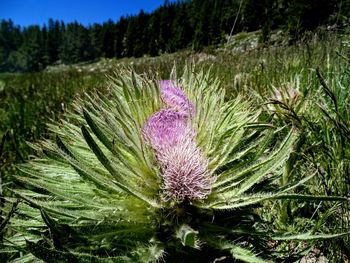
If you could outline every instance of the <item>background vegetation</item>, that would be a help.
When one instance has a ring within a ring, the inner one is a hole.
[[[155,56],[165,53],[170,53],[187,48],[200,50],[209,45],[216,45],[227,41],[227,37],[242,31],[253,31],[261,29],[261,41],[268,41],[272,30],[281,29],[291,42],[296,41],[305,30],[312,30],[321,25],[329,25],[340,28],[346,27],[349,23],[350,3],[346,1],[333,0],[309,1],[295,0],[291,1],[281,0],[266,0],[257,2],[253,0],[195,0],[191,1],[165,1],[163,5],[150,14],[140,11],[139,15],[123,17],[116,22],[110,20],[102,24],[95,24],[84,26],[78,22],[70,23],[50,19],[45,26],[34,25],[26,27],[17,26],[10,20],[1,20],[0,25],[0,71],[36,71],[44,69],[48,65],[60,63],[69,64],[103,58],[140,57],[146,55]]]

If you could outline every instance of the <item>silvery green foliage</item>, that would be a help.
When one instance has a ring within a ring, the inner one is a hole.
[[[156,154],[143,135],[143,128],[149,118],[164,107],[160,94],[159,82],[136,74],[131,70],[123,70],[111,78],[109,93],[90,95],[76,101],[74,111],[67,113],[64,120],[49,127],[55,139],[43,141],[35,146],[40,155],[20,168],[21,172],[15,177],[25,188],[14,191],[22,202],[14,209],[15,199],[7,198],[7,214],[12,208],[16,211],[8,224],[8,232],[12,234],[6,239],[6,252],[21,251],[22,256],[17,262],[31,262],[39,259],[49,262],[148,262],[164,260],[168,263],[180,258],[187,262],[207,262],[222,257],[230,257],[249,262],[264,262],[254,254],[265,250],[266,240],[294,238],[272,234],[254,211],[254,206],[265,200],[289,198],[320,200],[324,197],[311,197],[292,194],[293,189],[300,184],[286,186],[282,189],[274,188],[273,183],[280,175],[285,161],[293,149],[296,134],[294,130],[272,128],[267,125],[256,125],[259,114],[249,103],[238,98],[226,102],[224,90],[220,88],[220,82],[208,72],[193,73],[194,68],[186,67],[182,76],[177,78],[174,70],[172,77],[177,86],[181,87],[194,107],[195,114],[190,118],[191,126],[196,132],[196,146],[207,160],[206,175],[212,179],[208,192],[200,198],[175,200],[171,198],[166,198],[164,180]],[[313,237],[305,235],[294,239],[309,239]]]

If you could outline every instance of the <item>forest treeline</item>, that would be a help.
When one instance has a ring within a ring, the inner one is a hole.
[[[141,10],[138,15],[122,17],[117,21],[110,20],[102,24],[94,24],[85,26],[77,22],[69,23],[51,19],[43,26],[35,25],[24,27],[20,27],[10,20],[0,20],[0,71],[36,71],[44,69],[48,65],[60,63],[69,64],[103,58],[139,57],[145,55],[154,56],[167,52],[174,52],[181,49],[188,48],[199,50],[208,45],[216,45],[225,41],[228,35],[243,31],[251,31],[262,29],[262,41],[268,40],[271,30],[281,29],[293,39],[297,39],[304,30],[311,30],[323,24],[342,26],[349,25],[350,0],[219,0],[195,0],[173,2],[165,1],[163,5],[151,13],[146,13]]]

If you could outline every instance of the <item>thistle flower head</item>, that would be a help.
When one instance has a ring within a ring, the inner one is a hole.
[[[168,148],[180,143],[184,136],[189,138],[194,137],[194,133],[189,127],[187,118],[179,112],[169,109],[163,109],[151,116],[145,124],[143,130],[143,135],[146,140],[156,152],[160,152],[164,149],[168,147]]]
[[[164,187],[166,198],[168,198],[177,201],[182,201],[186,199],[195,200],[203,199],[210,193],[212,180],[207,176],[208,166],[208,161],[204,156],[193,140],[186,140],[181,143],[176,145],[162,154],[160,162],[164,165],[163,170]]]
[[[290,86],[283,90],[276,90],[275,95],[275,100],[286,103],[290,104],[291,103],[295,103],[295,102],[298,98],[300,96],[300,92],[296,89]]]
[[[268,109],[273,112],[278,114],[279,116],[286,115],[290,115],[292,109],[295,113],[299,111],[302,104],[301,94],[298,89],[298,80],[297,80],[293,83],[288,82],[286,83],[282,86],[278,88],[275,88],[275,92],[270,100],[271,104],[268,105]]]
[[[189,100],[181,88],[175,86],[173,82],[170,80],[162,80],[160,82],[161,98],[168,108],[173,109],[187,116],[193,115],[195,111],[194,106]]]
[[[168,81],[161,81],[161,93],[162,99],[169,108],[163,109],[151,116],[145,124],[143,130],[143,135],[146,140],[154,150],[162,173],[165,198],[177,201],[182,201],[186,199],[192,200],[205,198],[210,192],[210,181],[207,175],[208,162],[196,144],[195,138],[197,133],[191,126],[188,118],[190,114],[194,113],[194,107],[182,90],[174,86],[172,82]]]

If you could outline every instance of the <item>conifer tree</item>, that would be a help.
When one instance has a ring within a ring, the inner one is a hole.
[[[127,30],[128,25],[128,21],[126,18],[122,17],[121,17],[119,21],[116,24],[116,31],[115,50],[115,56],[119,58],[124,56],[125,55],[125,51],[123,43],[125,38],[125,34]],[[146,45],[146,43],[143,44]]]
[[[27,71],[34,71],[41,70],[45,67],[44,60],[44,44],[42,35],[39,26],[30,26],[23,31],[24,37],[23,43],[20,48],[19,51],[21,55],[21,58],[19,62],[20,67]]]
[[[149,36],[148,48],[147,53],[151,55],[151,56],[155,56],[159,54],[160,48],[160,37],[159,39],[160,31],[160,27],[158,26],[160,23],[160,16],[159,11],[155,11],[151,16],[149,20],[148,28]]]
[[[104,23],[102,27],[101,38],[102,36],[102,50],[103,56],[107,58],[111,58],[115,56],[115,48],[116,32],[116,28],[114,23],[112,20],[108,20],[108,22]]]
[[[60,30],[60,23],[57,19],[55,22],[53,19],[49,19],[48,24],[48,33],[47,46],[49,58],[49,64],[52,64],[58,60],[59,48],[60,42],[62,38]]]

